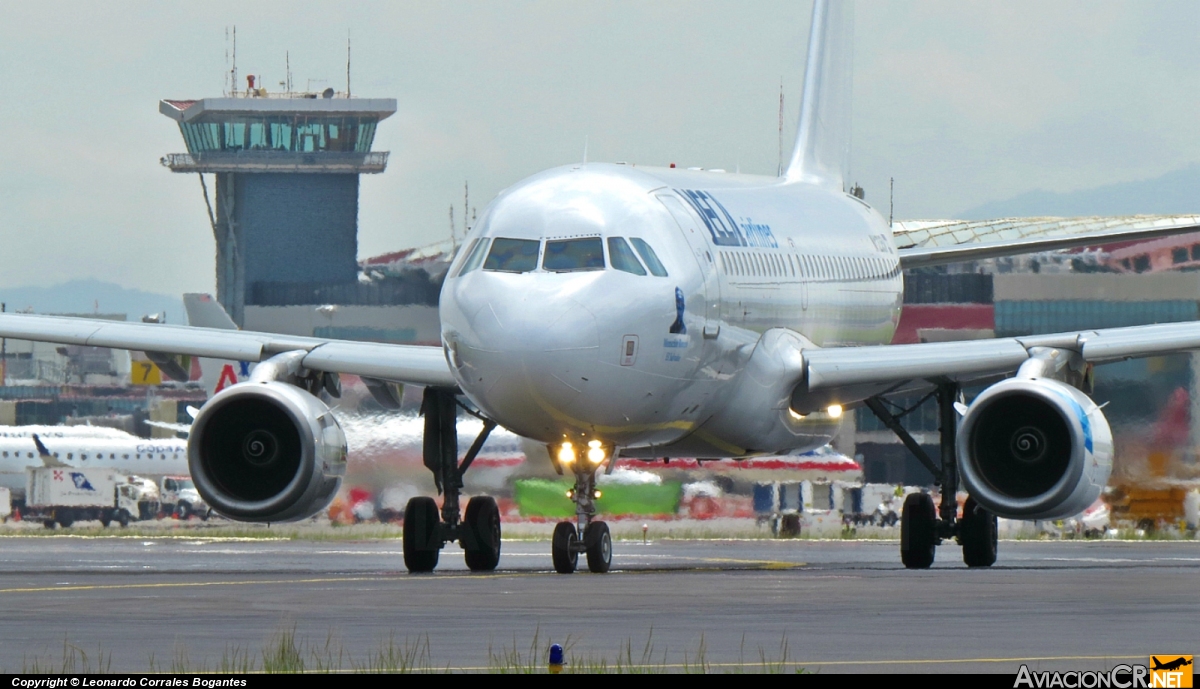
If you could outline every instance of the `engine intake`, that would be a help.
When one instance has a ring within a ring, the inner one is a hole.
[[[307,518],[330,504],[344,475],[347,446],[343,432],[327,406],[312,394],[287,383],[269,381],[236,384],[215,395],[197,414],[189,436],[188,457],[192,478],[200,495],[217,513],[243,521],[289,521]]]
[[[1112,439],[1108,423],[1098,406],[1078,389],[1050,378],[1016,378],[997,383],[980,394],[967,410],[960,427],[957,447],[963,484],[983,507],[1001,516],[1026,519],[1057,519],[1080,513],[1098,498],[1111,473]]]

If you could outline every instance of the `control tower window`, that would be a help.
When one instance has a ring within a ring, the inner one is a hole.
[[[536,240],[528,240],[501,238],[497,238],[493,242],[484,265],[484,270],[519,273],[532,271],[536,268],[540,242]]]
[[[599,270],[605,267],[603,247],[600,237],[591,238],[547,241],[542,265],[544,270],[558,272],[565,272],[585,270]]]
[[[242,116],[217,122],[181,122],[180,127],[190,153],[254,151],[277,151],[297,153],[326,152],[370,152],[377,122],[375,117],[332,116],[318,117],[299,115],[278,116],[265,115],[261,116]]]
[[[634,237],[630,239],[637,252],[642,258],[651,274],[657,277],[667,277],[667,271],[658,258],[655,252],[645,240]]]
[[[613,268],[622,271],[642,276],[647,274],[626,241],[620,237],[611,237],[607,240],[610,259]]]

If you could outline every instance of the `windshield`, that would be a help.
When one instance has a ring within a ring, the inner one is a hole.
[[[611,237],[607,239],[611,265],[615,269],[641,276],[646,275],[646,271],[638,261],[633,252],[622,237]]]
[[[177,482],[177,490],[185,490],[194,489],[194,485],[191,479],[179,479]]]
[[[631,237],[630,240],[652,274],[657,277],[666,277],[668,274],[665,268],[650,245],[642,239]]]
[[[526,272],[534,270],[537,264],[537,259],[540,242],[536,240],[528,240],[497,238],[493,242],[484,265],[484,270],[511,272]]]
[[[605,268],[603,246],[600,237],[590,237],[592,238],[547,241],[543,263],[543,270],[561,272],[584,270],[599,270]]]

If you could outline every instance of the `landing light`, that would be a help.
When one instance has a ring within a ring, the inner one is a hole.
[[[605,452],[600,441],[596,440],[589,441],[589,448],[587,454],[588,460],[594,464],[601,464],[605,459]]]
[[[573,445],[569,442],[564,442],[561,447],[558,453],[558,459],[561,464],[569,465],[575,461],[576,457],[576,453]]]
[[[789,413],[792,418],[797,421],[805,419],[805,415],[800,414],[793,410],[789,406]]]
[[[836,405],[836,404],[828,407],[826,411],[831,418],[840,418],[843,412],[843,409],[841,405]]]

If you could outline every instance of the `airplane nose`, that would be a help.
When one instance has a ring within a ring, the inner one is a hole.
[[[596,318],[565,280],[521,280],[528,276],[483,275],[496,281],[492,289],[475,289],[477,303],[468,315],[469,331],[460,332],[455,347],[456,363],[468,390],[484,408],[500,411],[510,429],[528,436],[558,438],[564,418],[579,418],[590,383],[596,379],[599,345]]]

